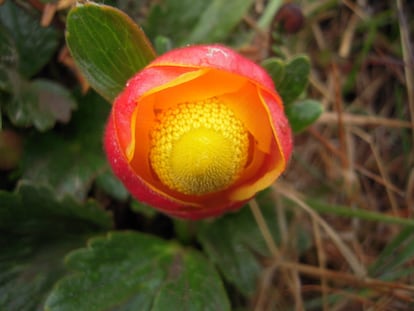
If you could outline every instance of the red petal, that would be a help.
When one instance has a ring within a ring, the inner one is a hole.
[[[237,53],[231,49],[221,45],[196,45],[172,50],[160,56],[151,63],[148,67],[172,66],[177,67],[193,67],[200,68],[204,67],[220,69],[243,76],[257,83],[263,88],[274,91],[274,85],[272,80],[265,70],[253,62]]]

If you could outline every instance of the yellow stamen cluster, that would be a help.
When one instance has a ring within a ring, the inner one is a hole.
[[[230,108],[217,100],[217,98],[211,98],[207,100],[189,103],[182,103],[161,113],[158,118],[158,122],[151,133],[151,140],[150,163],[161,182],[171,189],[189,195],[201,195],[225,189],[235,181],[245,166],[248,156],[249,142],[248,133],[245,129],[242,122],[238,120]]]

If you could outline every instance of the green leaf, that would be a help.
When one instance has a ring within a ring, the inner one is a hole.
[[[310,62],[308,56],[296,56],[295,58],[288,62],[285,67],[285,71],[283,80],[277,88],[280,92],[280,94],[284,100],[286,105],[290,103],[296,99],[305,89],[308,83],[309,76],[310,72]]]
[[[147,21],[146,28],[150,37],[155,38],[160,35],[171,38],[175,45],[182,46],[186,44],[203,43],[209,43],[223,41],[229,36],[231,32],[246,14],[254,1],[250,0],[232,0],[234,1],[218,0],[209,1],[201,0],[166,0],[152,7]]]
[[[109,229],[111,225],[111,221],[109,215],[101,210],[96,203],[91,201],[82,205],[76,202],[71,197],[57,198],[51,188],[37,185],[37,183],[26,181],[21,181],[15,194],[0,190],[0,200],[1,204],[0,225],[3,230],[9,233],[20,234],[36,235],[44,237],[50,235],[51,231],[56,236],[77,233],[82,234],[91,230],[104,229]]]
[[[391,241],[388,244],[370,267],[369,272],[371,276],[379,277],[384,280],[395,280],[402,276],[406,277],[409,273],[408,266],[404,268],[403,265],[411,262],[414,256],[414,227],[411,226],[406,227]],[[402,271],[404,275],[400,275]]]
[[[224,40],[238,23],[239,23],[246,14],[249,8],[250,8],[254,1],[250,0],[234,0],[230,1],[224,0],[213,0],[199,18],[198,23],[192,28],[192,32],[187,39],[187,43],[201,43],[199,42],[208,43],[215,42]]]
[[[281,60],[277,58],[270,58],[264,61],[262,65],[270,74],[274,82],[276,89],[282,98],[286,106],[290,104],[302,94],[307,85],[310,72],[310,62],[308,56],[297,56],[287,63],[285,63]]]
[[[112,171],[108,168],[109,169],[105,171],[96,178],[96,185],[99,187],[114,198],[120,201],[126,201],[129,196],[129,193],[119,179],[115,177],[115,176]]]
[[[171,306],[175,306],[182,310],[206,310],[219,311],[230,310],[229,303],[220,278],[217,272],[207,259],[199,253],[194,251],[188,251],[182,254],[177,251],[175,254],[174,260],[170,262],[168,279],[165,280],[156,296],[152,310],[157,311],[167,311],[171,310]]]
[[[14,40],[14,44],[10,41],[6,42],[6,46],[16,46],[18,54],[18,66],[19,72],[27,78],[32,76],[38,72],[51,58],[55,52],[58,46],[58,32],[51,27],[41,27],[39,19],[35,18],[30,14],[21,9],[10,0],[6,0],[4,4],[0,6],[0,22],[7,30],[10,35]]]
[[[28,78],[39,71],[51,57],[57,46],[57,35],[53,29],[40,27],[39,22],[8,0],[6,4],[0,7],[0,16],[4,17],[0,23],[0,70],[0,90],[7,92],[8,98],[3,100],[5,112],[14,126],[25,127],[34,125],[39,131],[44,131],[53,127],[57,121],[65,123],[69,121],[72,110],[76,105],[69,92],[62,85],[41,78],[30,82]]]
[[[288,119],[293,131],[296,133],[298,133],[304,130],[309,126],[315,122],[323,112],[323,108],[322,104],[318,101],[310,99],[306,99],[304,100],[295,102],[290,104],[291,105],[286,106],[285,111]]]
[[[153,219],[158,214],[157,210],[150,206],[139,201],[133,200],[131,203],[131,209],[136,213],[142,214],[149,219]]]
[[[163,54],[172,49],[173,48],[171,40],[167,37],[163,36],[156,36],[154,40],[154,47],[157,53],[159,54]]]
[[[67,266],[75,272],[59,282],[48,298],[46,304],[46,309],[51,311],[80,310],[96,311],[101,310],[149,310],[153,311],[172,310],[231,310],[221,281],[213,266],[198,252],[191,250],[183,250],[179,246],[148,235],[131,232],[114,232],[102,237],[91,240],[87,249],[81,249],[70,254],[66,259]]]
[[[105,101],[94,92],[91,92],[79,99],[79,110],[74,113],[71,122],[64,131],[60,132],[55,131],[31,136],[26,145],[26,150],[23,160],[22,166],[23,178],[46,184],[54,188],[59,196],[70,194],[81,201],[85,198],[95,177],[108,170],[108,166],[103,151],[102,138],[105,122],[108,116],[110,107]]]
[[[270,58],[263,61],[262,65],[267,71],[272,78],[277,90],[279,91],[279,86],[282,82],[284,78],[285,74],[285,63],[282,59],[276,58]]]
[[[95,202],[88,202],[81,205],[68,198],[59,201],[50,189],[25,182],[21,182],[15,194],[0,190],[0,229],[1,233],[0,242],[0,303],[1,309],[10,311],[41,310],[45,298],[55,282],[66,272],[62,259],[67,252],[84,245],[86,238],[111,227],[111,220],[108,214],[101,210]]]
[[[261,259],[270,255],[264,239],[260,230],[249,208],[245,207],[237,213],[233,214],[228,214],[216,220],[212,223],[203,223],[200,229],[198,237],[205,251],[213,262],[219,267],[225,278],[237,288],[242,293],[247,296],[252,295],[257,288],[257,283],[260,273],[262,272]],[[275,208],[270,198],[266,197],[266,192],[259,195],[261,212],[266,220],[272,236],[277,244],[279,240],[279,229],[276,222],[277,218]],[[300,227],[296,227],[293,232],[298,233],[292,239],[295,249],[300,253],[309,247],[309,239]]]
[[[11,92],[11,84],[9,80],[9,71],[17,69],[17,49],[11,36],[8,32],[6,28],[0,24],[0,43],[1,41],[0,48],[0,90],[2,91]]]
[[[160,36],[172,39],[173,45],[180,45],[185,42],[191,31],[197,23],[202,13],[207,9],[209,2],[204,0],[165,0],[152,6],[144,27],[148,35],[156,42],[156,38]]]
[[[156,56],[144,33],[126,14],[113,7],[88,2],[74,7],[69,13],[67,19],[67,25],[66,40],[71,53],[76,63],[94,89],[106,99],[111,102],[123,89],[128,79],[149,63]]]
[[[403,226],[409,226],[414,227],[414,219],[408,218],[398,217],[387,215],[383,213],[365,210],[366,209],[353,209],[348,206],[329,203],[324,202],[319,199],[307,198],[306,203],[319,213],[323,213],[340,216],[342,217],[353,218],[375,222],[379,222],[387,224],[393,224]]]
[[[32,82],[27,81],[16,72],[12,71],[8,71],[8,77],[11,84],[12,91],[12,95],[9,102],[7,102],[5,110],[13,124],[17,126],[24,127],[34,125],[40,131],[45,131],[53,127],[57,121],[63,123],[67,123],[70,119],[72,110],[77,106],[69,91],[60,85],[54,82],[42,79],[33,80]]]

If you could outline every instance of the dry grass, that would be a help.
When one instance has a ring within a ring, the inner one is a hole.
[[[295,210],[295,222],[300,222],[312,236],[314,245],[306,254],[299,256],[289,247],[294,239],[285,220],[278,219],[283,243],[277,247],[271,238],[255,202],[250,203],[252,210],[274,257],[263,273],[258,294],[254,303],[254,310],[414,310],[414,276],[407,271],[414,268],[414,260],[406,259],[404,264],[397,265],[394,277],[385,279],[386,270],[370,275],[369,268],[404,227],[403,226],[326,214],[320,215],[307,203],[309,198],[346,207],[358,214],[360,210],[375,212],[387,216],[410,219],[414,212],[414,154],[413,150],[414,108],[414,58],[412,40],[414,34],[413,5],[408,1],[319,1],[303,0],[299,2],[306,17],[306,25],[301,32],[286,39],[285,54],[307,53],[312,59],[312,70],[308,96],[319,99],[325,107],[325,112],[316,124],[296,138],[294,156],[287,174],[272,190],[278,210],[291,209]],[[396,250],[395,257],[414,247],[407,237],[405,248]],[[257,1],[260,8],[262,1]]]

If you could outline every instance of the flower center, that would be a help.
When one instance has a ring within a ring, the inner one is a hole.
[[[171,189],[175,190],[188,195],[201,195],[225,189],[237,179],[245,166],[248,157],[249,141],[248,134],[241,121],[237,119],[231,109],[214,98],[192,103],[182,103],[162,113],[156,125],[151,133],[151,142],[150,161],[153,169],[163,183]]]

